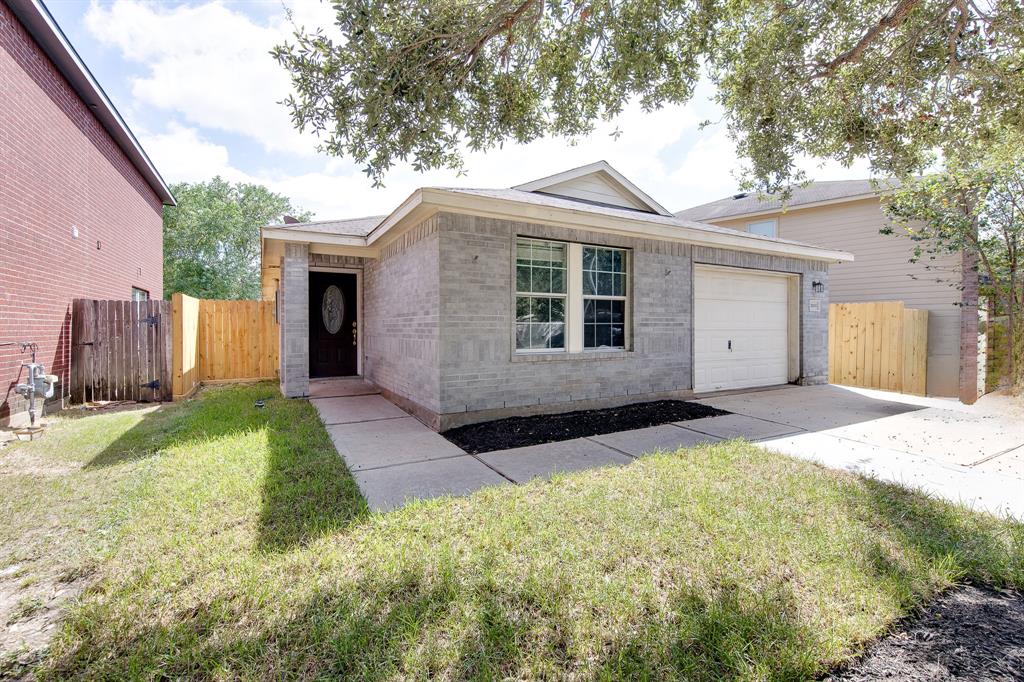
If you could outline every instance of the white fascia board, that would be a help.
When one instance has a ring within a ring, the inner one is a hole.
[[[330,244],[342,246],[363,247],[367,246],[367,241],[365,237],[352,235],[340,235],[314,231],[304,231],[292,228],[263,227],[262,232],[262,238],[289,242]]]
[[[643,238],[656,239],[719,248],[832,262],[849,262],[854,260],[853,255],[847,252],[755,236],[732,230],[720,233],[697,229],[680,225],[664,225],[643,220],[639,212],[635,219],[571,209],[518,202],[510,200],[464,194],[433,188],[418,189],[419,196],[415,207],[433,209],[429,212],[444,211],[538,223]],[[392,221],[396,211],[375,232],[391,228],[401,222],[401,218]],[[411,207],[402,217],[412,212]]]

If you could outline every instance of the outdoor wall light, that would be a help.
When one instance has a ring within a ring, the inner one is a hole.
[[[824,286],[823,282],[816,280],[812,282],[812,289],[815,294],[819,294],[824,292]]]

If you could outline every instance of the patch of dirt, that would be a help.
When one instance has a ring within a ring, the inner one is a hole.
[[[62,611],[68,601],[78,596],[86,587],[90,579],[89,571],[81,571],[64,575],[35,576],[23,566],[15,564],[0,570],[0,678],[15,677],[38,660],[56,632]]]
[[[80,464],[68,462],[54,462],[45,457],[41,457],[25,449],[10,448],[0,453],[0,476],[26,475],[47,478],[55,478],[67,475],[82,468]]]
[[[441,433],[449,441],[472,454],[527,446],[636,429],[674,422],[730,414],[700,403],[675,400],[663,400],[653,402],[632,404],[620,407],[524,417],[516,417],[458,427]]]
[[[973,586],[965,586],[946,593],[915,619],[906,621],[899,630],[872,645],[859,661],[828,679],[837,681],[897,680],[906,681],[993,680],[999,681],[1024,680],[1024,593]]]

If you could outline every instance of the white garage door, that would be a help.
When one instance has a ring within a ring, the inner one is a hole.
[[[788,277],[739,269],[696,266],[694,281],[694,391],[701,392],[782,384],[788,381],[789,355],[788,351],[789,287]]]

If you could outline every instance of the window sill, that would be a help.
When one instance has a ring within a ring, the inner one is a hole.
[[[511,362],[547,362],[570,361],[592,361],[625,359],[633,356],[634,351],[623,349],[595,349],[572,353],[563,351],[543,352],[513,352]]]

